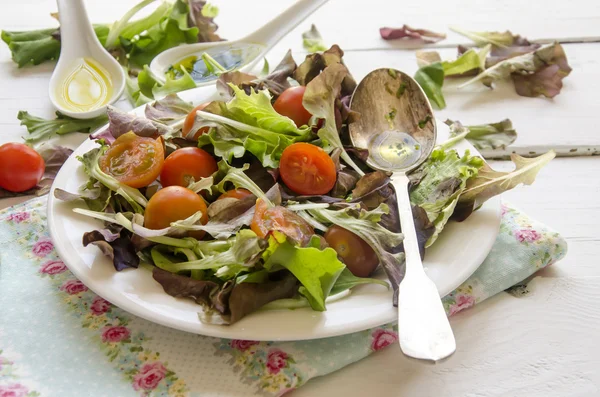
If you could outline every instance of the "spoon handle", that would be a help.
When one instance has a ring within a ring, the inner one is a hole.
[[[90,48],[101,45],[97,38],[89,19],[83,0],[57,0],[58,13],[60,22],[61,38],[61,58],[73,60],[77,56],[89,53]]]
[[[299,0],[268,23],[240,41],[263,44],[268,51],[288,33],[329,0]]]
[[[392,184],[396,191],[400,221],[404,239],[403,243],[406,257],[406,274],[399,287],[398,308],[398,318],[399,340],[403,353],[410,357],[427,360],[438,361],[450,356],[456,350],[456,342],[436,286],[426,275],[422,264],[408,191],[409,179],[405,173],[394,173],[392,177]]]

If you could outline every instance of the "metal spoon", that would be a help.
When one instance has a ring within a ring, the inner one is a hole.
[[[351,140],[356,147],[369,149],[368,164],[373,168],[392,172],[391,182],[396,191],[406,259],[406,273],[399,287],[398,320],[399,340],[402,351],[408,356],[436,362],[449,356],[456,350],[456,343],[436,286],[427,276],[422,265],[408,191],[409,180],[407,174],[426,160],[433,150],[436,140],[436,124],[429,101],[418,83],[408,75],[393,69],[377,69],[368,74],[359,84],[352,97],[351,108],[361,114],[360,119],[350,124],[349,129]]]
[[[99,41],[94,31],[87,14],[83,0],[57,0],[59,14],[61,34],[61,51],[59,59],[49,83],[49,94],[51,102],[60,112],[68,116],[80,119],[86,119],[93,118],[105,113],[107,106],[117,101],[125,88],[125,75],[121,66],[105,49]],[[102,106],[94,107],[86,111],[73,111],[64,107],[58,99],[58,93],[63,83],[69,76],[77,62],[81,62],[82,59],[91,59],[99,67],[103,69],[106,76],[112,85],[112,93],[106,102]]]
[[[241,53],[242,64],[236,69],[243,72],[249,72],[266,54],[276,44],[288,33],[329,0],[297,0],[294,4],[259,29],[245,37],[237,40],[205,43],[186,44],[172,48],[161,53],[153,59],[150,65],[150,69],[155,78],[163,83],[166,79],[165,72],[169,70],[171,66],[191,56],[199,57],[205,52],[212,56],[227,53],[234,54]],[[212,78],[201,81],[196,81],[197,86],[213,85],[218,76],[214,75]]]

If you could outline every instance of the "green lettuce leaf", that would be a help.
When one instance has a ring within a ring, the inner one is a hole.
[[[328,48],[325,44],[319,32],[314,24],[312,24],[310,30],[302,33],[303,45],[304,49],[310,53],[318,52],[327,50]]]
[[[361,168],[355,164],[343,147],[336,125],[335,116],[335,102],[339,95],[342,89],[342,83],[348,74],[347,68],[340,63],[334,63],[326,68],[306,86],[306,90],[303,97],[303,105],[307,111],[315,117],[325,120],[323,127],[318,131],[318,135],[330,151],[336,148],[341,149],[340,157],[361,176],[365,174]]]
[[[99,128],[108,122],[107,114],[103,114],[94,118],[85,120],[72,118],[64,115],[56,111],[56,119],[44,119],[30,114],[26,111],[19,111],[17,117],[21,121],[20,125],[25,125],[29,134],[25,139],[28,142],[35,142],[45,138],[49,138],[56,134],[62,135],[74,132],[89,133]]]
[[[518,36],[514,36],[510,31],[500,32],[478,32],[461,29],[457,27],[450,27],[451,30],[466,37],[470,39],[478,46],[482,46],[490,44],[500,47],[507,47],[512,45]]]
[[[326,311],[325,301],[338,278],[345,266],[337,257],[336,251],[329,247],[323,250],[318,248],[320,244],[318,238],[314,238],[314,245],[306,247],[298,247],[288,242],[286,237],[283,233],[273,232],[269,239],[268,257],[264,265],[265,269],[276,270],[282,267],[290,271],[301,282],[300,293],[307,298],[312,308],[317,311]]]
[[[451,137],[462,135],[465,138],[476,148],[480,150],[491,149],[504,149],[511,144],[517,139],[517,133],[513,127],[510,119],[505,119],[499,122],[487,124],[464,126],[458,121],[446,120],[445,123],[450,126]]]
[[[438,62],[422,67],[416,72],[414,77],[430,100],[440,109],[446,108],[445,100],[442,92],[442,88],[445,76],[443,67],[441,63]]]
[[[491,45],[487,45],[478,51],[474,49],[470,49],[453,61],[446,61],[442,62],[445,77],[460,75],[473,71],[481,71],[485,70],[485,64],[487,55],[491,52]]]
[[[459,198],[459,202],[463,206],[467,205],[473,209],[477,209],[486,201],[490,198],[512,189],[520,184],[531,185],[534,181],[539,171],[551,160],[555,157],[556,153],[552,150],[542,155],[534,158],[525,158],[515,154],[511,154],[511,159],[515,165],[515,170],[507,172],[501,172],[495,171],[486,165],[480,170],[476,177],[469,180],[465,189]]]
[[[187,71],[183,70],[183,76],[177,79],[166,76],[166,80],[164,84],[155,79],[147,64],[138,75],[137,82],[140,93],[147,98],[158,98],[196,87],[196,83]],[[136,93],[129,94],[133,97],[137,94]]]
[[[238,232],[231,247],[228,250],[209,255],[195,261],[175,262],[162,258],[158,261],[154,258],[162,255],[160,246],[153,248],[152,252],[153,260],[158,267],[169,272],[174,273],[191,270],[214,270],[215,276],[225,280],[230,279],[254,266],[267,245],[266,241],[257,237],[253,231],[245,229]]]
[[[345,267],[339,276],[330,292],[330,295],[335,295],[343,292],[353,288],[358,285],[367,284],[378,284],[389,288],[389,284],[382,280],[371,278],[355,277],[349,269]]]
[[[484,163],[482,158],[471,156],[467,150],[461,158],[455,150],[436,149],[425,163],[414,172],[425,174],[416,187],[411,190],[410,195],[411,204],[419,206],[426,212],[429,219],[435,226],[435,231],[424,246],[428,247],[432,245],[453,213],[460,196],[466,188],[467,180],[475,176]]]
[[[232,183],[237,188],[241,188],[246,189],[251,192],[254,196],[263,200],[270,206],[274,205],[265,192],[244,172],[250,168],[250,164],[246,164],[241,168],[231,167],[224,159],[218,162],[218,170],[214,177],[215,180],[219,182],[213,186],[213,192],[218,193],[223,193],[227,190],[225,187],[228,182]]]
[[[283,150],[294,142],[310,140],[313,136],[311,129],[307,125],[297,129],[292,120],[275,112],[270,102],[270,97],[267,90],[256,92],[249,95],[237,87],[230,85],[237,95],[228,104],[216,101],[199,113],[191,133],[207,125],[216,127],[200,137],[197,145],[201,147],[209,144],[213,145],[215,155],[230,161],[233,157],[240,158],[247,151],[257,157],[264,167],[271,168],[277,168]]]
[[[197,38],[199,31],[197,27],[188,27],[187,19],[189,14],[189,7],[186,1],[180,0],[176,0],[171,9],[169,15],[163,18],[159,23],[154,25],[141,34],[130,40],[124,37],[120,36],[120,45],[127,51],[129,64],[139,67],[150,64],[153,58],[160,53],[168,49],[181,44],[198,42]]]
[[[127,26],[130,19],[136,14],[144,8],[156,0],[144,0],[128,10],[122,18],[111,25],[106,41],[105,45],[108,49],[113,48],[119,44],[119,37],[121,36],[128,39],[132,39],[136,35],[154,26],[162,19],[162,15],[170,8],[167,3],[162,3],[154,13],[132,25]],[[128,35],[123,34],[126,28],[128,28]],[[154,14],[161,16],[159,18],[155,18]]]

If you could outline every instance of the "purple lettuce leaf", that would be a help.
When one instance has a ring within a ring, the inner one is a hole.
[[[400,39],[413,42],[426,44],[438,42],[446,38],[445,34],[423,29],[415,29],[405,24],[401,28],[380,27],[380,34],[383,40],[393,40]]]

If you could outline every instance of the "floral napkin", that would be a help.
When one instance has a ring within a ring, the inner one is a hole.
[[[264,342],[211,338],[175,330],[146,321],[126,312],[97,296],[71,274],[54,250],[46,228],[46,204],[44,198],[38,198],[0,212],[0,397],[105,395],[110,396],[242,396],[255,395],[278,396],[303,385],[311,378],[328,374],[395,343],[397,339],[396,326],[392,324],[343,336],[310,341],[288,342]],[[453,315],[524,280],[537,271],[561,259],[566,253],[566,243],[560,235],[509,206],[503,206],[500,232],[489,256],[469,280],[443,299],[448,315]]]

